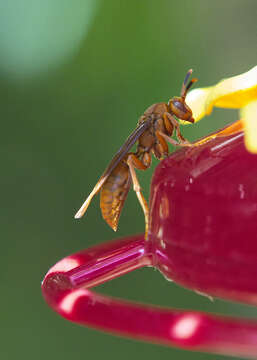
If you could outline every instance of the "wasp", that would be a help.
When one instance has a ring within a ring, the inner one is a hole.
[[[149,213],[148,205],[142,193],[141,188],[136,175],[135,169],[145,170],[150,167],[152,159],[152,154],[160,160],[169,155],[168,143],[175,145],[189,146],[190,144],[182,135],[180,131],[178,119],[194,123],[193,113],[185,101],[187,93],[190,88],[197,79],[193,78],[188,82],[189,78],[192,73],[192,68],[187,73],[183,82],[181,90],[180,97],[174,97],[167,102],[169,103],[162,102],[151,105],[139,119],[137,127],[132,133],[114,156],[91,192],[76,214],[75,218],[81,218],[86,211],[93,197],[100,191],[100,206],[103,218],[115,232],[116,231],[121,212],[123,207],[129,190],[132,184],[144,213],[145,219],[145,236],[147,237]],[[129,152],[132,147],[137,141],[137,147],[135,152]],[[175,131],[177,140],[171,138]]]

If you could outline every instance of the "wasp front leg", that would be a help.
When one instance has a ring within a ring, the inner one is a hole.
[[[189,141],[184,138],[180,131],[180,125],[179,123],[170,113],[166,112],[163,116],[165,127],[168,129],[170,129],[171,125],[173,126],[176,132],[176,135],[179,141],[178,143],[177,141],[177,145],[188,146],[190,146],[191,145]],[[170,139],[173,141],[168,141],[172,144],[174,144],[175,139]]]
[[[145,219],[145,239],[147,239],[148,232],[149,216],[149,208],[147,202],[142,194],[140,185],[136,175],[135,168],[141,170],[145,170],[149,167],[151,162],[150,157],[151,156],[148,157],[144,156],[144,162],[139,159],[135,154],[131,153],[129,155],[128,153],[127,163],[129,167],[130,173],[132,180],[133,184],[133,188],[136,193],[137,196],[144,213]]]
[[[170,136],[161,131],[159,131],[159,133],[166,141],[174,146],[187,146],[189,147],[193,145],[187,140],[183,137],[180,131],[180,125],[178,121],[170,114],[167,112],[163,114],[164,124],[167,132]],[[171,135],[172,137],[173,132],[174,128],[176,132],[176,135],[179,141],[177,141],[170,137]]]

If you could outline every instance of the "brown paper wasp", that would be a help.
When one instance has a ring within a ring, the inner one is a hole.
[[[193,123],[194,121],[191,110],[185,102],[186,95],[189,89],[197,79],[194,78],[187,84],[189,77],[192,73],[192,68],[187,73],[182,85],[180,97],[174,97],[168,101],[168,103],[163,102],[151,105],[139,119],[137,127],[114,156],[110,163],[81,207],[76,214],[75,218],[81,218],[86,211],[93,197],[101,190],[100,197],[100,206],[103,218],[115,232],[117,228],[120,215],[129,190],[132,183],[135,191],[144,213],[145,219],[145,228],[147,237],[149,211],[147,203],[142,193],[138,180],[134,169],[145,170],[151,166],[151,154],[160,160],[168,155],[169,151],[167,142],[177,146],[178,145],[189,146],[189,142],[183,137],[180,131],[178,119]],[[138,141],[136,153],[129,152],[130,148]],[[175,130],[178,142],[171,138]]]

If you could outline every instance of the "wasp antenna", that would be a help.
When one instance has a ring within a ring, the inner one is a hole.
[[[189,69],[185,77],[183,84],[186,85],[187,82],[189,78],[193,71],[193,69]]]
[[[186,84],[187,84],[189,78],[193,71],[192,69],[189,69],[186,75],[182,85],[181,92],[181,97],[185,98],[184,97],[186,96],[187,88]]]
[[[185,91],[185,95],[186,95],[188,91],[194,83],[198,81],[198,79],[197,78],[193,78],[188,84],[186,87]]]

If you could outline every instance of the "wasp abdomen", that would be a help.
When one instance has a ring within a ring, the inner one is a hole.
[[[117,229],[118,223],[121,212],[129,190],[131,183],[131,178],[128,165],[124,162],[120,162],[115,168],[109,176],[103,186],[101,190],[100,197],[100,206],[103,218],[111,227],[115,232]]]

